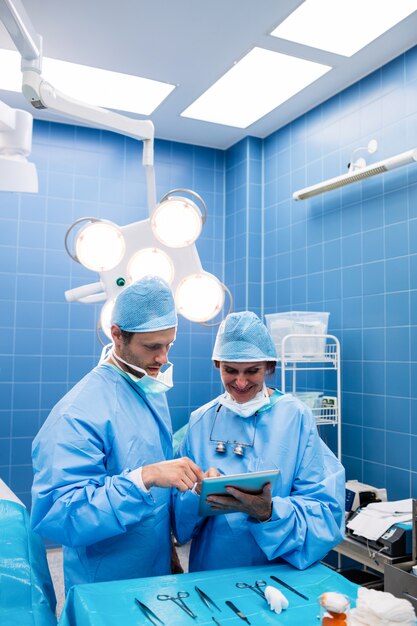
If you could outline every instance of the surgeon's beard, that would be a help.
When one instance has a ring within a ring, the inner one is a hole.
[[[116,355],[128,363],[135,366],[140,368],[146,372],[149,376],[156,377],[160,371],[161,365],[157,364],[145,365],[129,347],[129,342],[122,342],[122,349],[117,349],[115,345],[113,345],[113,350]],[[141,378],[144,374],[132,369],[127,365],[119,364],[119,366],[135,376]],[[153,368],[155,369],[148,369]]]

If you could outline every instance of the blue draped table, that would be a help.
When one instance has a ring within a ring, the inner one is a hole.
[[[24,506],[15,501],[1,499],[0,504],[0,626],[56,626],[55,610],[56,600],[48,567],[45,549],[40,537],[31,531],[28,513]]]
[[[120,581],[80,585],[76,585],[70,589],[58,626],[128,626],[151,625],[150,621],[144,616],[135,602],[136,597],[145,604],[168,626],[215,625],[212,616],[223,626],[239,626],[245,624],[224,602],[230,599],[249,619],[251,626],[279,625],[304,626],[319,626],[317,597],[325,591],[336,591],[347,595],[354,601],[357,595],[357,586],[325,566],[318,563],[303,571],[299,571],[288,565],[258,566]],[[242,582],[252,584],[261,579],[282,591],[289,601],[289,608],[278,615],[270,610],[265,600],[251,590],[237,588],[235,583]],[[193,619],[171,601],[158,601],[157,594],[175,595],[180,591],[189,592],[189,597],[185,599],[186,604],[198,617]],[[210,611],[202,602],[194,589],[194,584],[203,590],[222,610]],[[308,597],[308,602],[270,579],[271,574],[277,576]]]

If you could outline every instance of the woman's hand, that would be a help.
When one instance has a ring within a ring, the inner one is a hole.
[[[261,522],[266,521],[270,518],[272,510],[271,484],[267,483],[264,487],[262,493],[257,495],[251,494],[237,489],[233,487],[226,487],[226,491],[231,495],[225,496],[210,495],[206,501],[214,510],[220,510],[226,512],[240,512],[245,513],[249,516],[254,518]]]
[[[202,479],[211,477],[215,477],[223,475],[215,468],[209,468],[203,475]],[[194,490],[199,496],[201,492],[201,488],[202,480],[199,480],[195,485]]]

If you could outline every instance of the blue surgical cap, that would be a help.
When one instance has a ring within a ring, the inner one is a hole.
[[[130,285],[121,292],[117,298],[113,309],[111,322],[118,325],[122,330],[130,332],[151,332],[176,327],[178,323],[173,295],[169,286],[164,280],[156,276],[147,276]]]
[[[255,313],[249,311],[230,313],[222,322],[218,331],[213,352],[212,359],[216,361],[244,362],[277,361],[277,355],[275,347],[271,337],[266,327]]]

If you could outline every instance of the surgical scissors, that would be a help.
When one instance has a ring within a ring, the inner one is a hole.
[[[242,588],[247,588],[252,590],[259,595],[266,601],[265,595],[262,589],[262,587],[266,587],[266,582],[263,580],[257,580],[254,585],[246,584],[248,583],[240,582],[236,583],[236,587],[239,588],[244,589]]]
[[[166,594],[161,594],[157,595],[157,599],[161,601],[166,601],[171,600],[182,609],[191,617],[194,619],[197,617],[185,603],[182,599],[189,597],[189,593],[184,591],[179,591],[176,596],[170,596]]]

